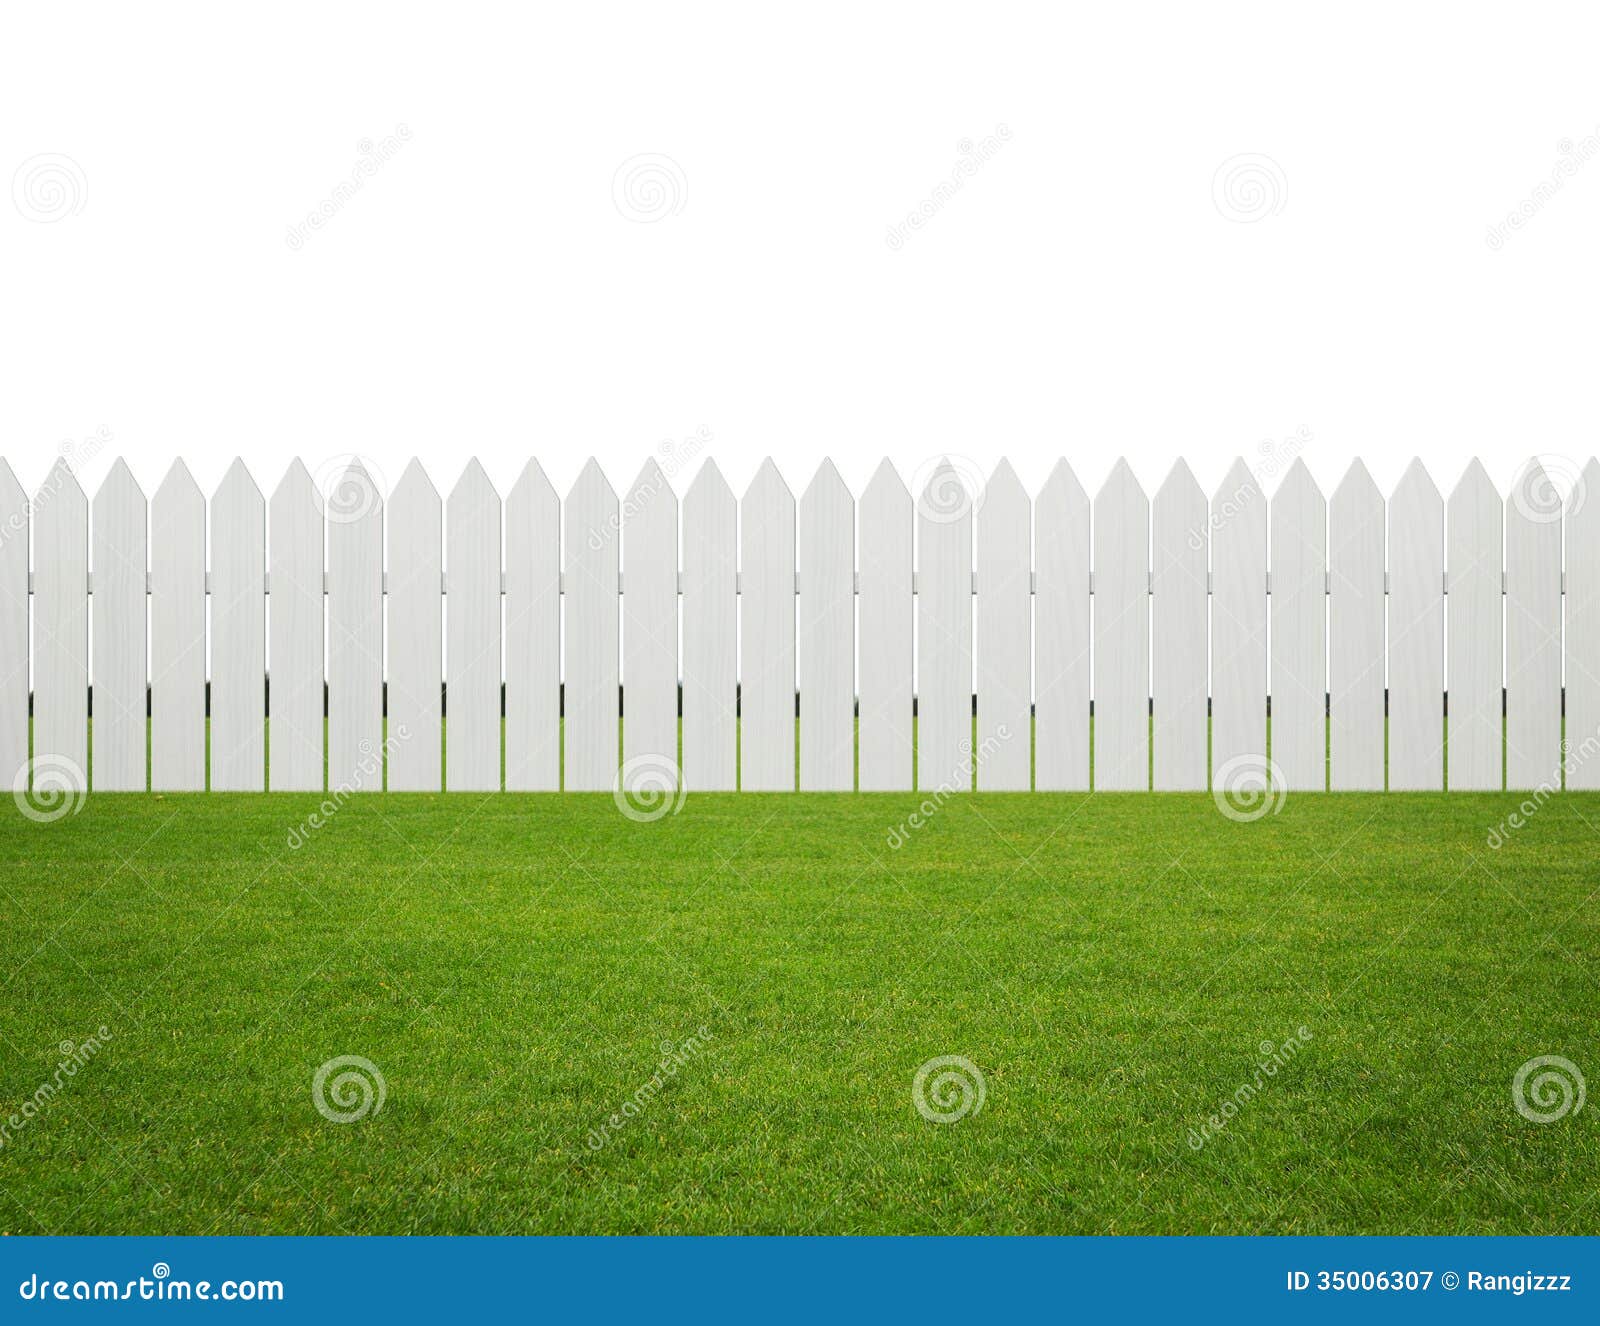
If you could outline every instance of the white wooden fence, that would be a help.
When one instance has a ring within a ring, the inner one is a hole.
[[[1600,787],[1600,506],[1581,500],[1600,480],[1592,459],[1563,507],[1536,461],[1504,501],[1475,460],[1446,501],[1415,462],[1386,503],[1359,461],[1327,502],[1299,460],[1269,502],[1241,460],[1209,503],[1181,461],[1150,500],[1120,461],[1092,503],[1063,461],[1032,501],[1003,460],[974,501],[952,466],[940,465],[916,501],[886,460],[857,501],[826,462],[798,502],[769,460],[738,503],[713,463],[704,464],[682,504],[653,460],[620,500],[592,460],[562,503],[534,461],[502,500],[474,460],[444,502],[415,462],[386,499],[357,463],[324,495],[297,460],[268,500],[238,462],[211,497],[207,572],[207,502],[180,461],[149,501],[119,460],[90,504],[63,460],[31,502],[0,461],[0,771],[28,776],[31,648],[32,766],[69,785],[97,790],[378,789],[409,790],[607,790],[640,762],[693,790],[1087,789],[1101,789],[1202,789],[1240,761],[1266,767],[1270,714],[1272,776],[1293,790],[1497,788]]]

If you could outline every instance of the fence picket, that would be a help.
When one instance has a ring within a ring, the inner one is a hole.
[[[87,499],[64,458],[57,461],[32,505],[36,570],[34,576],[34,786],[45,773],[63,790],[86,791],[88,787],[88,693],[89,621],[87,583],[89,559],[89,515]]]
[[[293,460],[270,500],[268,514],[270,597],[268,649],[269,786],[276,790],[322,790],[324,785],[324,520],[322,498],[301,460]]]
[[[1592,457],[1577,478],[1565,509],[1566,543],[1566,590],[1565,785],[1568,789],[1600,790],[1600,464]]]
[[[737,510],[734,496],[713,461],[706,461],[685,496],[683,548],[683,785],[691,791],[732,791],[738,786],[737,655]]]
[[[11,786],[28,761],[29,741],[29,584],[29,509],[26,494],[6,462],[0,458],[0,794]]]
[[[1152,633],[1153,787],[1158,790],[1205,790],[1208,785],[1208,545],[1208,503],[1188,466],[1179,459],[1156,494],[1152,506]]]
[[[1388,649],[1389,705],[1388,784],[1391,790],[1440,790],[1444,785],[1444,568],[1445,532],[1443,500],[1419,458],[1413,460],[1391,497],[1389,505],[1389,554]]]
[[[175,462],[150,503],[150,641],[151,663],[150,730],[152,790],[197,791],[205,790],[206,585],[206,506],[204,496],[181,460]]]
[[[117,459],[96,495],[92,506],[92,554],[95,582],[92,600],[92,785],[107,791],[144,791],[146,784],[147,588],[148,544],[146,499],[124,461]]]
[[[388,498],[386,513],[388,529],[386,684],[387,788],[396,791],[440,791],[443,784],[441,756],[443,657],[443,507],[437,490],[418,459],[411,460]],[[455,585],[451,583],[449,607],[452,623],[455,617]],[[455,724],[451,722],[450,745],[455,745]],[[453,685],[451,703],[452,720],[456,709]]]
[[[211,501],[212,556],[210,785],[213,790],[259,792],[265,789],[265,511],[262,496],[241,460],[235,459]]]
[[[1503,597],[1502,585],[1503,519],[1501,499],[1480,462],[1474,458],[1448,500],[1447,509],[1447,673],[1448,787],[1459,790],[1499,790],[1502,785],[1502,729]]]
[[[565,788],[580,791],[612,790],[619,767],[619,584],[618,509],[617,497],[595,460],[589,459],[566,499],[564,538],[565,556]]]
[[[973,678],[973,610],[972,597],[973,535],[972,500],[954,467],[942,460],[917,500],[918,562],[917,587],[917,787],[924,791],[966,791],[972,788]]]
[[[382,580],[384,503],[375,483],[358,460],[348,467],[324,502],[327,515],[328,727],[327,783],[331,790],[382,791],[383,699],[383,603]]]
[[[1506,788],[1560,787],[1562,703],[1562,605],[1561,601],[1562,513],[1560,500],[1538,460],[1531,460],[1505,504],[1505,728]]]
[[[1244,784],[1253,785],[1254,771],[1264,767],[1267,753],[1266,708],[1267,641],[1266,574],[1267,530],[1265,498],[1242,459],[1237,459],[1213,499],[1211,514],[1212,581],[1212,781],[1230,764],[1232,775],[1248,774]]]
[[[1329,503],[1329,777],[1332,790],[1382,790],[1384,786],[1384,536],[1385,504],[1364,465],[1354,461]]]
[[[795,508],[792,494],[769,458],[763,462],[740,504],[741,593],[740,614],[740,788],[747,791],[793,791],[796,784],[795,669]]]
[[[561,782],[561,597],[560,592],[561,518],[559,497],[537,462],[530,460],[507,496],[505,510],[506,601],[505,606],[506,668],[505,691],[505,784],[508,791],[559,790]]]
[[[1326,615],[1327,609],[1326,503],[1302,458],[1296,459],[1272,499],[1269,510],[1271,534],[1270,654],[1271,756],[1288,789],[1319,792],[1326,789],[1327,741]]]
[[[448,594],[446,787],[452,791],[497,791],[501,785],[501,501],[478,459],[472,458],[450,494],[446,513]]]
[[[652,458],[643,466],[624,503],[621,535],[625,560],[623,606],[623,737],[625,762],[646,762],[632,785],[671,786],[678,782],[678,510],[677,499],[658,463]]]
[[[913,785],[913,528],[911,495],[888,459],[882,461],[863,493],[859,506],[859,616],[860,620],[859,671],[859,786],[862,791],[910,790]]]
[[[1066,460],[1058,461],[1035,501],[1034,520],[1036,583],[1034,611],[1035,734],[1034,785],[1039,790],[1087,790],[1090,784],[1089,729],[1091,680],[1090,601],[1091,516],[1088,497]]]
[[[1094,787],[1103,790],[1146,790],[1150,787],[1149,620],[1150,602],[1149,501],[1126,461],[1119,458],[1094,502]]]
[[[1032,542],[1032,504],[1008,461],[1002,459],[988,482],[976,512],[977,574],[977,747],[975,753],[976,784],[980,789],[1026,791],[1031,787],[1032,616],[1030,587]]]
[[[806,790],[852,790],[855,785],[855,592],[854,588],[855,504],[831,460],[824,460],[800,501],[799,510],[799,594],[800,787]]]

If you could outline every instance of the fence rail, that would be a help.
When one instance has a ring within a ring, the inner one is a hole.
[[[886,460],[857,501],[826,461],[798,501],[769,460],[739,501],[707,461],[680,505],[660,465],[649,461],[621,499],[590,460],[563,503],[533,461],[503,500],[474,460],[444,500],[415,461],[388,494],[355,462],[323,491],[297,460],[268,499],[237,461],[208,503],[180,460],[149,501],[119,459],[90,503],[63,459],[31,501],[0,460],[0,771],[24,780],[45,766],[63,787],[101,790],[314,790],[387,786],[392,790],[610,790],[633,771],[695,790],[1088,789],[1203,790],[1242,768],[1296,790],[1600,788],[1600,507],[1583,501],[1600,472],[1591,459],[1563,504],[1537,460],[1504,498],[1474,460],[1446,501],[1416,461],[1386,502],[1359,461],[1327,500],[1298,459],[1269,501],[1241,460],[1209,501],[1181,460],[1151,499],[1120,460],[1092,502],[1063,461],[1032,500],[1004,460],[976,494],[944,463],[915,497]]]

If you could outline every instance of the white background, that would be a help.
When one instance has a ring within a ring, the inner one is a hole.
[[[769,452],[798,492],[827,455],[857,493],[885,453],[909,476],[946,450],[985,470],[1008,455],[1031,492],[1064,454],[1093,493],[1120,452],[1151,491],[1181,453],[1209,492],[1235,455],[1277,457],[1292,438],[1327,492],[1359,454],[1387,493],[1416,453],[1446,492],[1474,454],[1504,491],[1528,454],[1555,453],[1558,483],[1594,448],[1600,342],[1600,156],[1572,165],[1600,124],[1600,10],[1594,6],[1154,5],[441,6],[278,4],[268,7],[7,4],[0,46],[0,170],[14,188],[0,208],[0,450],[31,491],[65,442],[111,437],[81,465],[91,492],[120,453],[150,494],[177,453],[209,494],[237,453],[269,492],[294,454],[315,472],[346,451],[369,455],[391,485],[414,453],[445,492],[474,453],[503,493],[534,453],[563,493],[593,453],[619,490],[664,440],[711,436],[673,481],[680,495],[707,454],[740,492]],[[646,152],[671,158],[671,197],[652,221],[631,220],[613,199],[618,167]],[[286,238],[399,125],[411,137],[296,250]],[[999,125],[1011,135],[897,250],[886,238]],[[1245,153],[1265,157],[1262,199],[1218,206],[1218,167]],[[13,172],[46,154],[64,158],[66,194],[28,200]],[[1486,237],[1543,182],[1560,184],[1496,249]]]

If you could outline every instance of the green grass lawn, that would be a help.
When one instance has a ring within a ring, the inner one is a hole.
[[[896,850],[886,840],[919,803],[913,795],[698,795],[657,823],[631,823],[606,795],[363,795],[307,833],[313,796],[93,795],[79,812],[47,825],[0,813],[0,1231],[15,1233],[861,1232],[1600,1233],[1600,1102],[1541,1126],[1513,1108],[1512,1077],[1532,1057],[1556,1053],[1599,1075],[1600,796],[1555,795],[1496,852],[1485,839],[1521,798],[1509,795],[1291,795],[1279,814],[1236,824],[1203,795],[964,795],[948,799]],[[385,1082],[382,1108],[346,1125],[324,1118],[312,1098],[318,1066],[342,1054],[370,1059]],[[967,1058],[983,1076],[983,1108],[947,1125],[924,1118],[912,1100],[918,1066],[946,1054]],[[102,1024],[111,1034],[94,1056],[61,1080],[62,1041],[82,1047]],[[1263,1049],[1298,1043],[1255,1091]],[[18,1126],[3,1119],[59,1079],[59,1089]],[[665,1044],[683,1061],[655,1084]]]

